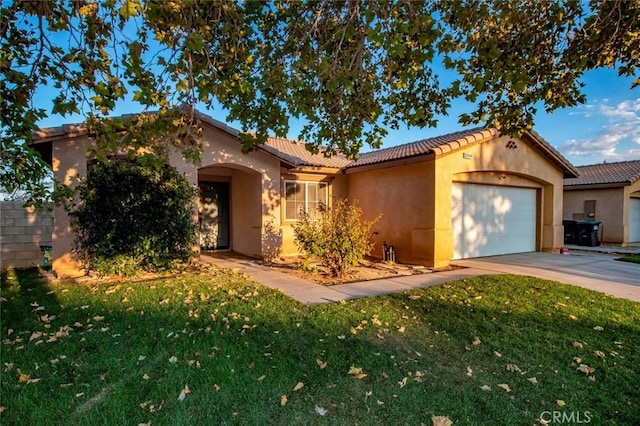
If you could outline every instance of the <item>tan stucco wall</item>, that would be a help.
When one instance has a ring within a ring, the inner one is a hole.
[[[587,219],[601,221],[600,239],[604,243],[608,243],[625,245],[629,243],[630,224],[629,219],[629,210],[630,198],[640,191],[640,181],[623,187],[592,189],[565,189],[563,198],[564,210],[563,219],[572,220],[574,214],[584,213],[584,202],[593,199],[596,203],[595,216]]]
[[[396,167],[348,174],[349,197],[360,199],[365,211],[372,215],[380,211],[385,215],[377,227],[377,255],[381,255],[380,244],[383,240],[395,246],[399,261],[420,263],[437,268],[447,266],[453,256],[452,203],[452,182],[469,182],[505,186],[538,188],[538,224],[536,248],[543,251],[559,250],[563,241],[562,214],[562,172],[524,140],[516,139],[517,149],[506,148],[509,137],[494,137],[439,156],[421,163],[404,165]]]
[[[371,236],[375,246],[372,256],[382,258],[382,242],[395,246],[397,262],[430,264],[426,233],[429,227],[429,223],[433,223],[434,211],[432,202],[434,195],[434,188],[432,184],[434,176],[434,161],[428,161],[394,167],[347,174],[348,182],[348,199],[358,200],[367,220],[375,218],[379,214],[383,215],[373,229],[378,234]]]
[[[80,183],[80,177],[86,177],[87,171],[87,150],[91,147],[92,143],[88,137],[84,136],[78,138],[58,140],[52,143],[52,167],[55,179],[74,188]],[[52,253],[52,268],[59,277],[75,277],[83,274],[79,264],[71,257],[74,235],[71,229],[69,217],[63,206],[57,205],[54,210],[55,221],[52,237],[53,248]]]

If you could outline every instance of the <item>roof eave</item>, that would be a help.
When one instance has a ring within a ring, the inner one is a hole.
[[[563,178],[575,178],[579,177],[579,172],[570,162],[554,149],[551,146],[543,137],[533,130],[526,131],[523,136],[528,136],[531,140],[542,152],[545,156],[553,161],[563,172]]]
[[[631,183],[627,181],[627,182],[603,183],[584,184],[568,185],[565,184],[563,189],[566,191],[577,190],[605,189],[620,188],[631,185]]]

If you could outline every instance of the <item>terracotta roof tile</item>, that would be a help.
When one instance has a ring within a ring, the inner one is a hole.
[[[335,155],[327,157],[322,154],[313,154],[307,150],[304,143],[287,139],[274,137],[268,137],[266,144],[260,145],[259,148],[272,154],[294,166],[303,166],[322,167],[341,168],[349,164],[351,160],[342,155]]]
[[[413,157],[433,153],[444,153],[460,147],[474,141],[488,136],[498,134],[494,129],[487,129],[480,127],[452,133],[445,135],[427,139],[361,154],[358,159],[348,164],[347,168],[380,163],[393,160]]]
[[[592,185],[605,184],[632,184],[640,179],[640,160],[597,164],[576,167],[579,173],[579,177],[564,180],[564,186]]]

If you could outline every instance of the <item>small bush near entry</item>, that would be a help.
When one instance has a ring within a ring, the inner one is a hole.
[[[312,220],[307,212],[301,212],[300,219],[294,227],[295,240],[298,248],[310,256],[318,258],[324,266],[328,268],[331,277],[340,277],[349,269],[357,265],[373,248],[373,244],[370,240],[372,228],[380,219],[381,214],[371,221],[365,221],[362,216],[362,211],[356,202],[350,205],[347,199],[334,200],[333,208],[321,207],[321,220]]]
[[[195,240],[195,224],[193,218],[192,204],[195,191],[181,175],[172,167],[155,163],[127,162],[98,163],[91,168],[85,181],[77,188],[79,202],[71,208],[69,213],[76,236],[74,253],[86,268],[105,274],[131,275],[141,270],[167,269],[176,261],[185,261],[190,258]]]

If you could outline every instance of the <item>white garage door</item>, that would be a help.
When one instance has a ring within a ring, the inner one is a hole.
[[[454,259],[470,258],[515,253],[535,251],[536,231],[536,189],[504,187],[463,183],[454,183],[452,190],[452,223],[454,242]]]
[[[629,242],[635,243],[640,242],[640,198],[631,198],[629,208],[629,219],[630,229]]]

